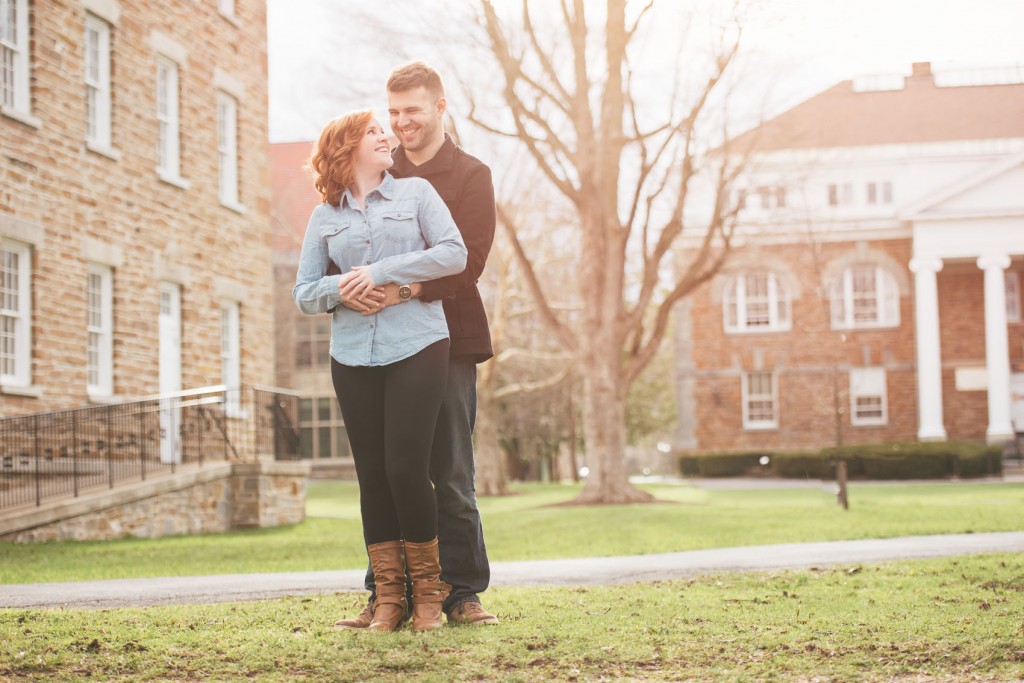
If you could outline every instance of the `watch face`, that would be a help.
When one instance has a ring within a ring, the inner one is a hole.
[[[408,285],[401,285],[398,291],[400,299],[407,300],[411,298],[411,287]]]

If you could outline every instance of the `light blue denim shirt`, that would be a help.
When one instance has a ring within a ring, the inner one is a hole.
[[[365,197],[365,210],[361,209],[346,189],[337,208],[325,202],[314,208],[304,238],[293,297],[301,312],[312,315],[334,309],[330,349],[331,356],[340,363],[351,366],[375,366],[389,364],[413,355],[427,346],[449,336],[441,301],[427,302],[414,299],[392,306],[372,315],[364,316],[343,306],[339,294],[339,275],[326,275],[331,260],[346,274],[356,265],[368,265],[375,284],[422,282],[459,273],[465,269],[467,252],[464,242],[446,206],[428,181],[421,178],[395,179],[386,172],[382,183]]]

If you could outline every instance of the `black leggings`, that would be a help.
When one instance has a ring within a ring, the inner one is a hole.
[[[429,474],[430,451],[439,409],[446,384],[450,342],[446,339],[432,344],[410,357],[385,366],[347,366],[331,360],[332,377],[353,454],[360,491],[360,502],[365,544],[371,544],[402,539],[416,543],[430,541],[437,536],[437,505]]]

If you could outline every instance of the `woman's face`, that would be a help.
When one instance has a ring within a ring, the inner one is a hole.
[[[393,163],[390,145],[388,137],[379,121],[373,119],[368,124],[362,139],[355,150],[354,161],[357,168],[362,169],[384,171],[391,167]]]

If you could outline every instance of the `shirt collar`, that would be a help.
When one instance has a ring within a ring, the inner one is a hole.
[[[431,159],[419,165],[412,163],[408,158],[403,147],[399,146],[393,154],[394,162],[393,170],[401,177],[413,175],[418,176],[424,176],[436,173],[450,171],[453,166],[457,147],[449,134],[444,133],[445,140],[438,151]]]
[[[385,171],[384,176],[381,182],[375,189],[370,191],[367,195],[367,198],[375,193],[380,194],[383,199],[388,200],[393,198],[395,190],[395,180],[389,172]],[[358,205],[355,201],[353,196],[348,188],[346,187],[341,199],[341,207],[347,205],[352,208],[356,208]]]

